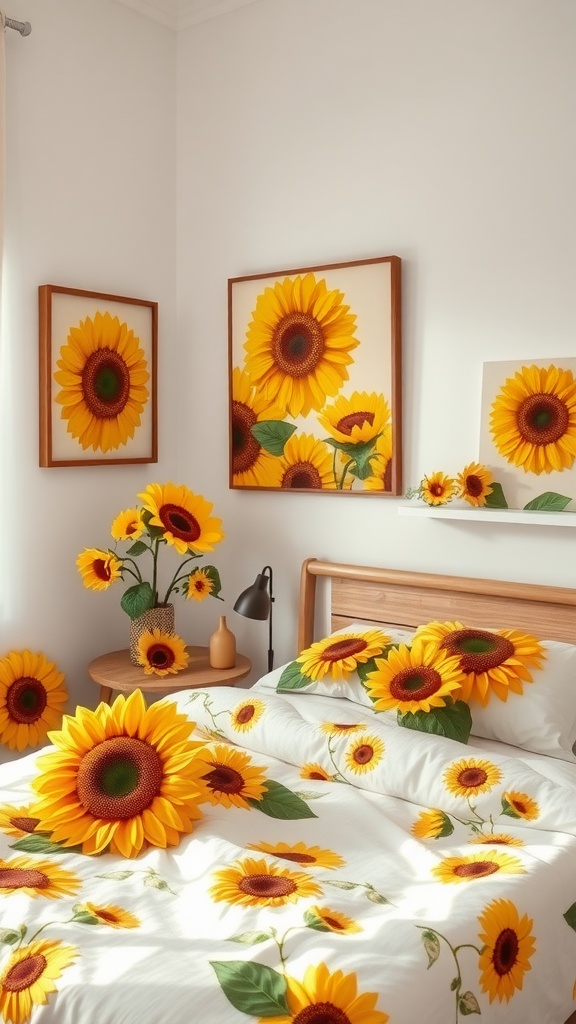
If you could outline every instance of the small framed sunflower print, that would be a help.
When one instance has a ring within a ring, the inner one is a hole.
[[[286,490],[376,496],[401,495],[401,259],[396,255],[228,279],[230,432],[229,486],[240,489]]]
[[[157,462],[157,331],[158,307],[156,302],[51,285],[40,285],[39,290],[40,431],[40,467],[150,463]]]

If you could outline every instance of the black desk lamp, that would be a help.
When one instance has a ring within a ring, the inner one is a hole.
[[[258,620],[269,620],[268,672],[272,670],[274,661],[272,619],[273,603],[275,599],[273,595],[273,574],[271,566],[265,566],[257,576],[253,584],[242,592],[234,604],[234,610],[244,616]]]

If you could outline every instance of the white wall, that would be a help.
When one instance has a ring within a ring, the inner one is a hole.
[[[113,0],[11,0],[9,15],[33,23],[30,38],[6,33],[8,144],[7,226],[0,377],[0,649],[42,649],[65,671],[73,703],[95,704],[97,695],[85,672],[89,659],[127,643],[127,622],[114,589],[103,596],[84,590],[73,563],[81,548],[107,542],[110,519],[150,480],[177,479],[211,499],[228,535],[213,557],[222,574],[226,603],[177,608],[177,626],[190,642],[205,642],[222,610],[259,674],[265,667],[267,625],[242,619],[231,610],[235,597],[266,563],[275,568],[275,661],[286,661],[293,654],[299,565],[309,555],[344,561],[564,585],[574,585],[574,530],[401,519],[397,499],[232,491],[228,490],[227,277],[396,253],[403,261],[405,485],[436,468],[456,469],[477,456],[482,363],[486,360],[574,355],[575,175],[576,8],[572,0],[300,0],[262,0],[176,34]],[[37,287],[45,282],[158,300],[160,311],[160,460],[157,466],[38,469]]]
[[[200,459],[196,447],[180,448],[180,475],[197,480],[225,512],[229,536],[225,561],[226,589],[233,597],[266,562],[275,567],[277,663],[292,656],[299,563],[308,556],[402,568],[574,586],[576,532],[567,529],[407,519],[397,516],[398,499],[227,490],[226,278],[396,253],[403,262],[405,486],[416,485],[424,473],[439,469],[455,472],[478,456],[482,363],[489,360],[575,356],[576,181],[576,7],[571,0],[310,0],[265,0],[178,34],[178,278],[181,358],[189,363],[181,388],[200,380],[204,400],[190,413],[204,442]],[[231,616],[240,644],[264,669],[265,626]]]
[[[98,692],[86,673],[86,664],[99,653],[127,646],[129,621],[119,607],[120,591],[99,595],[84,589],[75,566],[76,555],[86,546],[108,545],[110,523],[116,512],[134,503],[137,493],[152,478],[169,478],[174,473],[178,412],[173,400],[175,318],[175,34],[110,0],[10,0],[9,16],[32,22],[32,34],[26,38],[7,30],[7,214],[0,379],[0,650],[28,648],[46,653],[65,674],[73,708],[77,701],[94,706]],[[163,411],[159,466],[38,468],[38,285],[55,284],[159,301],[160,406]]]

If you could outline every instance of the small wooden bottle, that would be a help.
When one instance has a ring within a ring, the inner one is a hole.
[[[231,668],[235,666],[236,654],[236,641],[235,636],[227,626],[225,616],[220,616],[219,624],[216,630],[211,634],[209,642],[209,660],[211,668],[222,669]]]

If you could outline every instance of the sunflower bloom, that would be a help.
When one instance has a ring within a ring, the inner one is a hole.
[[[443,781],[447,789],[456,796],[460,796],[468,799],[475,798],[478,794],[490,791],[502,780],[502,773],[500,768],[488,760],[475,758],[465,758],[451,764],[444,773]]]
[[[276,282],[273,287],[267,287],[258,297],[247,331],[245,368],[253,385],[264,392],[269,401],[277,403],[294,418],[322,408],[327,398],[336,395],[348,377],[347,367],[354,361],[350,354],[360,343],[355,337],[356,317],[343,302],[344,294],[338,290],[329,290],[324,279],[317,280],[313,272]]]
[[[49,730],[58,726],[62,718],[63,708],[68,698],[68,692],[63,683],[65,676],[41,653],[34,653],[28,650],[11,651],[0,660],[0,743],[4,743],[9,749],[15,749],[21,752],[28,746],[37,747],[45,738]]]
[[[386,1024],[389,1019],[388,1014],[376,1009],[379,994],[374,992],[358,993],[358,977],[354,972],[347,974],[340,970],[331,973],[324,962],[317,965],[307,967],[302,982],[287,976],[287,998],[290,1014],[264,1018],[260,1018],[258,1024],[299,1024],[307,1021],[330,1024]]]
[[[417,629],[415,636],[435,643],[450,655],[458,656],[464,676],[462,684],[462,700],[478,699],[483,706],[487,705],[492,694],[506,702],[510,691],[519,694],[523,694],[523,683],[534,681],[530,669],[540,669],[546,656],[544,645],[534,636],[514,629],[488,630],[465,627],[459,622],[431,622]]]
[[[468,840],[469,844],[493,845],[497,845],[521,847],[525,845],[522,839],[514,837],[507,833],[492,833],[485,835],[478,835]]]
[[[246,810],[250,807],[250,800],[261,800],[266,790],[265,769],[254,764],[248,754],[227,745],[218,744],[211,748],[205,748],[198,756],[198,761],[201,767],[202,791],[202,798],[212,804],[227,807],[235,806]]]
[[[88,589],[95,590],[106,590],[118,579],[122,579],[122,563],[113,553],[94,548],[87,548],[76,558],[76,564],[81,575],[84,586]]]
[[[308,868],[318,867],[325,869],[333,869],[344,865],[345,861],[340,855],[330,850],[323,849],[317,846],[308,846],[301,842],[291,845],[280,842],[273,844],[264,842],[254,844],[248,843],[247,848],[261,853],[265,853],[277,858],[299,864]]]
[[[490,416],[490,431],[497,449],[507,461],[529,473],[539,474],[572,469],[576,455],[576,381],[571,371],[552,365],[546,367],[524,366],[511,378],[507,379],[492,404]]]
[[[333,455],[332,451],[326,443],[309,434],[293,434],[285,444],[283,455],[279,458],[280,478],[279,486],[283,489],[335,489],[334,476],[332,466]]]
[[[503,802],[506,806],[506,813],[515,818],[521,818],[527,820],[536,820],[540,815],[539,807],[536,801],[527,794],[515,791],[508,791],[503,794]]]
[[[0,1014],[5,1022],[13,1024],[27,1024],[35,1006],[44,1005],[48,1002],[48,997],[58,989],[54,982],[61,976],[63,970],[72,964],[78,953],[77,949],[54,940],[37,940],[19,948],[11,956],[0,977]]]
[[[456,484],[454,479],[441,472],[437,472],[423,478],[420,487],[421,496],[426,503],[433,506],[438,506],[446,504],[453,498],[456,492]]]
[[[308,926],[321,931],[327,931],[335,933],[348,934],[360,933],[363,930],[357,922],[342,913],[325,907],[321,907],[314,905],[309,908],[305,915],[305,919]]]
[[[145,674],[152,674],[162,677],[172,674],[176,674],[187,667],[189,660],[185,642],[176,634],[164,632],[157,628],[142,633],[137,643],[139,664],[144,668]]]
[[[393,438],[392,427],[388,426],[377,439],[374,448],[374,455],[369,458],[372,475],[366,478],[363,482],[365,490],[390,491],[391,487],[391,472],[393,449]]]
[[[234,905],[265,907],[276,907],[295,902],[302,898],[313,898],[321,894],[321,888],[311,877],[302,872],[296,872],[275,864],[270,865],[265,860],[248,857],[230,866],[214,873],[215,883],[209,891],[214,902],[225,902]]]
[[[521,874],[526,873],[526,869],[518,859],[500,851],[488,851],[483,853],[445,858],[437,865],[432,868],[432,873],[441,883],[461,883],[487,877],[500,872],[507,874]]]
[[[332,681],[347,680],[351,674],[357,670],[359,664],[364,664],[370,659],[382,653],[386,645],[390,643],[390,637],[381,631],[376,629],[359,633],[352,632],[328,637],[314,643],[302,652],[296,660],[301,666],[300,672],[313,681],[319,681],[328,676]]]
[[[150,376],[146,359],[139,340],[125,322],[121,324],[119,318],[97,312],[92,320],[89,316],[77,327],[70,327],[66,345],[61,347],[54,379],[62,388],[55,397],[55,401],[62,406],[61,417],[67,421],[67,430],[79,443],[83,449],[90,448],[104,452],[117,449],[127,443],[141,423],[141,415],[149,398],[149,392],[146,386]]]
[[[325,722],[321,724],[321,731],[331,736],[338,736],[347,735],[367,728],[366,723],[339,723]]]
[[[142,499],[144,507],[150,514],[149,525],[162,530],[162,539],[175,548],[179,555],[198,552],[204,553],[212,550],[224,537],[221,520],[210,515],[213,505],[202,496],[194,494],[184,485],[175,485],[169,482],[163,485],[155,483],[148,485],[145,491],[137,496]]]
[[[93,918],[95,923],[116,929],[132,929],[140,926],[140,922],[138,918],[130,912],[115,905],[101,906],[89,902],[75,906],[75,912]]]
[[[411,826],[411,834],[418,839],[438,839],[450,835],[454,829],[449,817],[441,810],[434,808],[421,811],[416,821]]]
[[[376,670],[368,673],[365,684],[369,696],[372,700],[376,711],[396,710],[401,713],[421,711],[429,712],[432,707],[444,707],[448,698],[459,699],[463,675],[458,659],[438,649],[435,644],[415,638],[411,647],[401,644],[396,648],[392,647],[386,658],[376,658]]]
[[[359,737],[352,742],[348,748],[345,755],[345,763],[347,768],[356,774],[363,774],[376,768],[384,756],[385,746],[383,742],[378,736],[367,734]]]
[[[383,395],[372,392],[355,392],[348,398],[339,395],[333,405],[324,407],[318,418],[319,425],[324,427],[328,434],[339,442],[357,444],[371,441],[383,432],[390,420],[390,409]]]
[[[333,781],[333,776],[328,772],[318,763],[307,763],[302,765],[299,773],[301,778],[317,781]]]
[[[144,524],[140,516],[140,511],[136,508],[131,508],[123,511],[118,514],[113,521],[111,528],[111,535],[117,541],[137,540],[142,534],[144,530]]]
[[[31,897],[40,896],[51,899],[55,899],[75,895],[81,885],[81,880],[74,874],[67,870],[61,869],[51,861],[35,860],[23,856],[5,860],[0,859],[0,894],[5,895],[16,892],[22,892]]]
[[[476,463],[469,463],[456,478],[456,496],[463,499],[469,504],[475,507],[485,506],[487,496],[493,492],[493,475],[487,468]]]
[[[214,584],[207,570],[201,568],[195,570],[189,574],[183,588],[187,599],[191,600],[202,601],[210,595],[214,588]]]
[[[6,834],[20,839],[36,831],[39,819],[33,816],[31,805],[18,806],[9,804],[4,804],[0,806],[0,830]]]
[[[265,703],[258,698],[241,701],[230,713],[230,725],[235,731],[243,733],[247,732],[253,728],[261,718],[265,710]]]
[[[111,706],[102,703],[93,711],[79,706],[74,716],[64,716],[61,731],[50,733],[51,742],[57,749],[38,758],[39,775],[31,783],[38,798],[33,809],[39,820],[38,830],[50,832],[53,841],[66,847],[80,845],[85,854],[98,854],[107,849],[128,858],[137,856],[146,844],[162,848],[177,845],[183,835],[190,833],[201,814],[199,807],[201,766],[196,761],[197,750],[203,745],[188,739],[195,725],[170,704],[156,703],[147,708],[141,690],[136,690],[127,698],[119,695]]]
[[[480,984],[483,991],[489,995],[490,1004],[496,999],[510,1001],[516,990],[522,990],[524,974],[531,969],[530,960],[536,948],[536,943],[531,931],[533,922],[526,914],[520,918],[517,908],[509,899],[497,899],[488,905],[478,919],[481,930],[479,934],[479,944],[484,948],[479,958]]]
[[[279,406],[271,403],[262,391],[252,385],[248,374],[238,368],[233,368],[232,380],[231,433],[233,483],[237,486],[269,488],[279,487],[281,476],[279,460],[259,444],[252,431],[253,425],[266,421],[283,421],[287,412]]]

